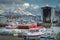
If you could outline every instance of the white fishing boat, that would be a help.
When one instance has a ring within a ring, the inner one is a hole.
[[[46,30],[45,28],[41,28],[35,27],[36,28],[31,28],[27,31],[23,32],[23,33],[18,35],[19,37],[23,37],[25,40],[32,39],[40,38],[40,36],[44,35]]]

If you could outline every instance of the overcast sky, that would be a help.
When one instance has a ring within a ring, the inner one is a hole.
[[[0,3],[4,3],[5,5],[5,3],[10,4],[14,2],[17,3],[21,3],[19,4],[23,3],[28,2],[26,3],[32,4],[43,5],[49,4],[50,5],[59,5],[60,4],[60,0],[0,0]]]

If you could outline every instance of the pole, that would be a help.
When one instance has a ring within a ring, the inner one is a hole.
[[[54,10],[54,8],[52,8],[51,11],[51,25],[53,28],[53,19],[55,15]]]

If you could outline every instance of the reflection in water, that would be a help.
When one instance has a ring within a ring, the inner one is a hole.
[[[57,26],[53,26],[53,29],[56,34],[60,32],[60,25],[59,27]]]

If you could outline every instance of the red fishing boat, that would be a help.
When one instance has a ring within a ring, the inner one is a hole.
[[[28,29],[37,27],[37,24],[35,23],[31,23],[33,24],[26,24],[18,25],[18,28],[21,29]]]

